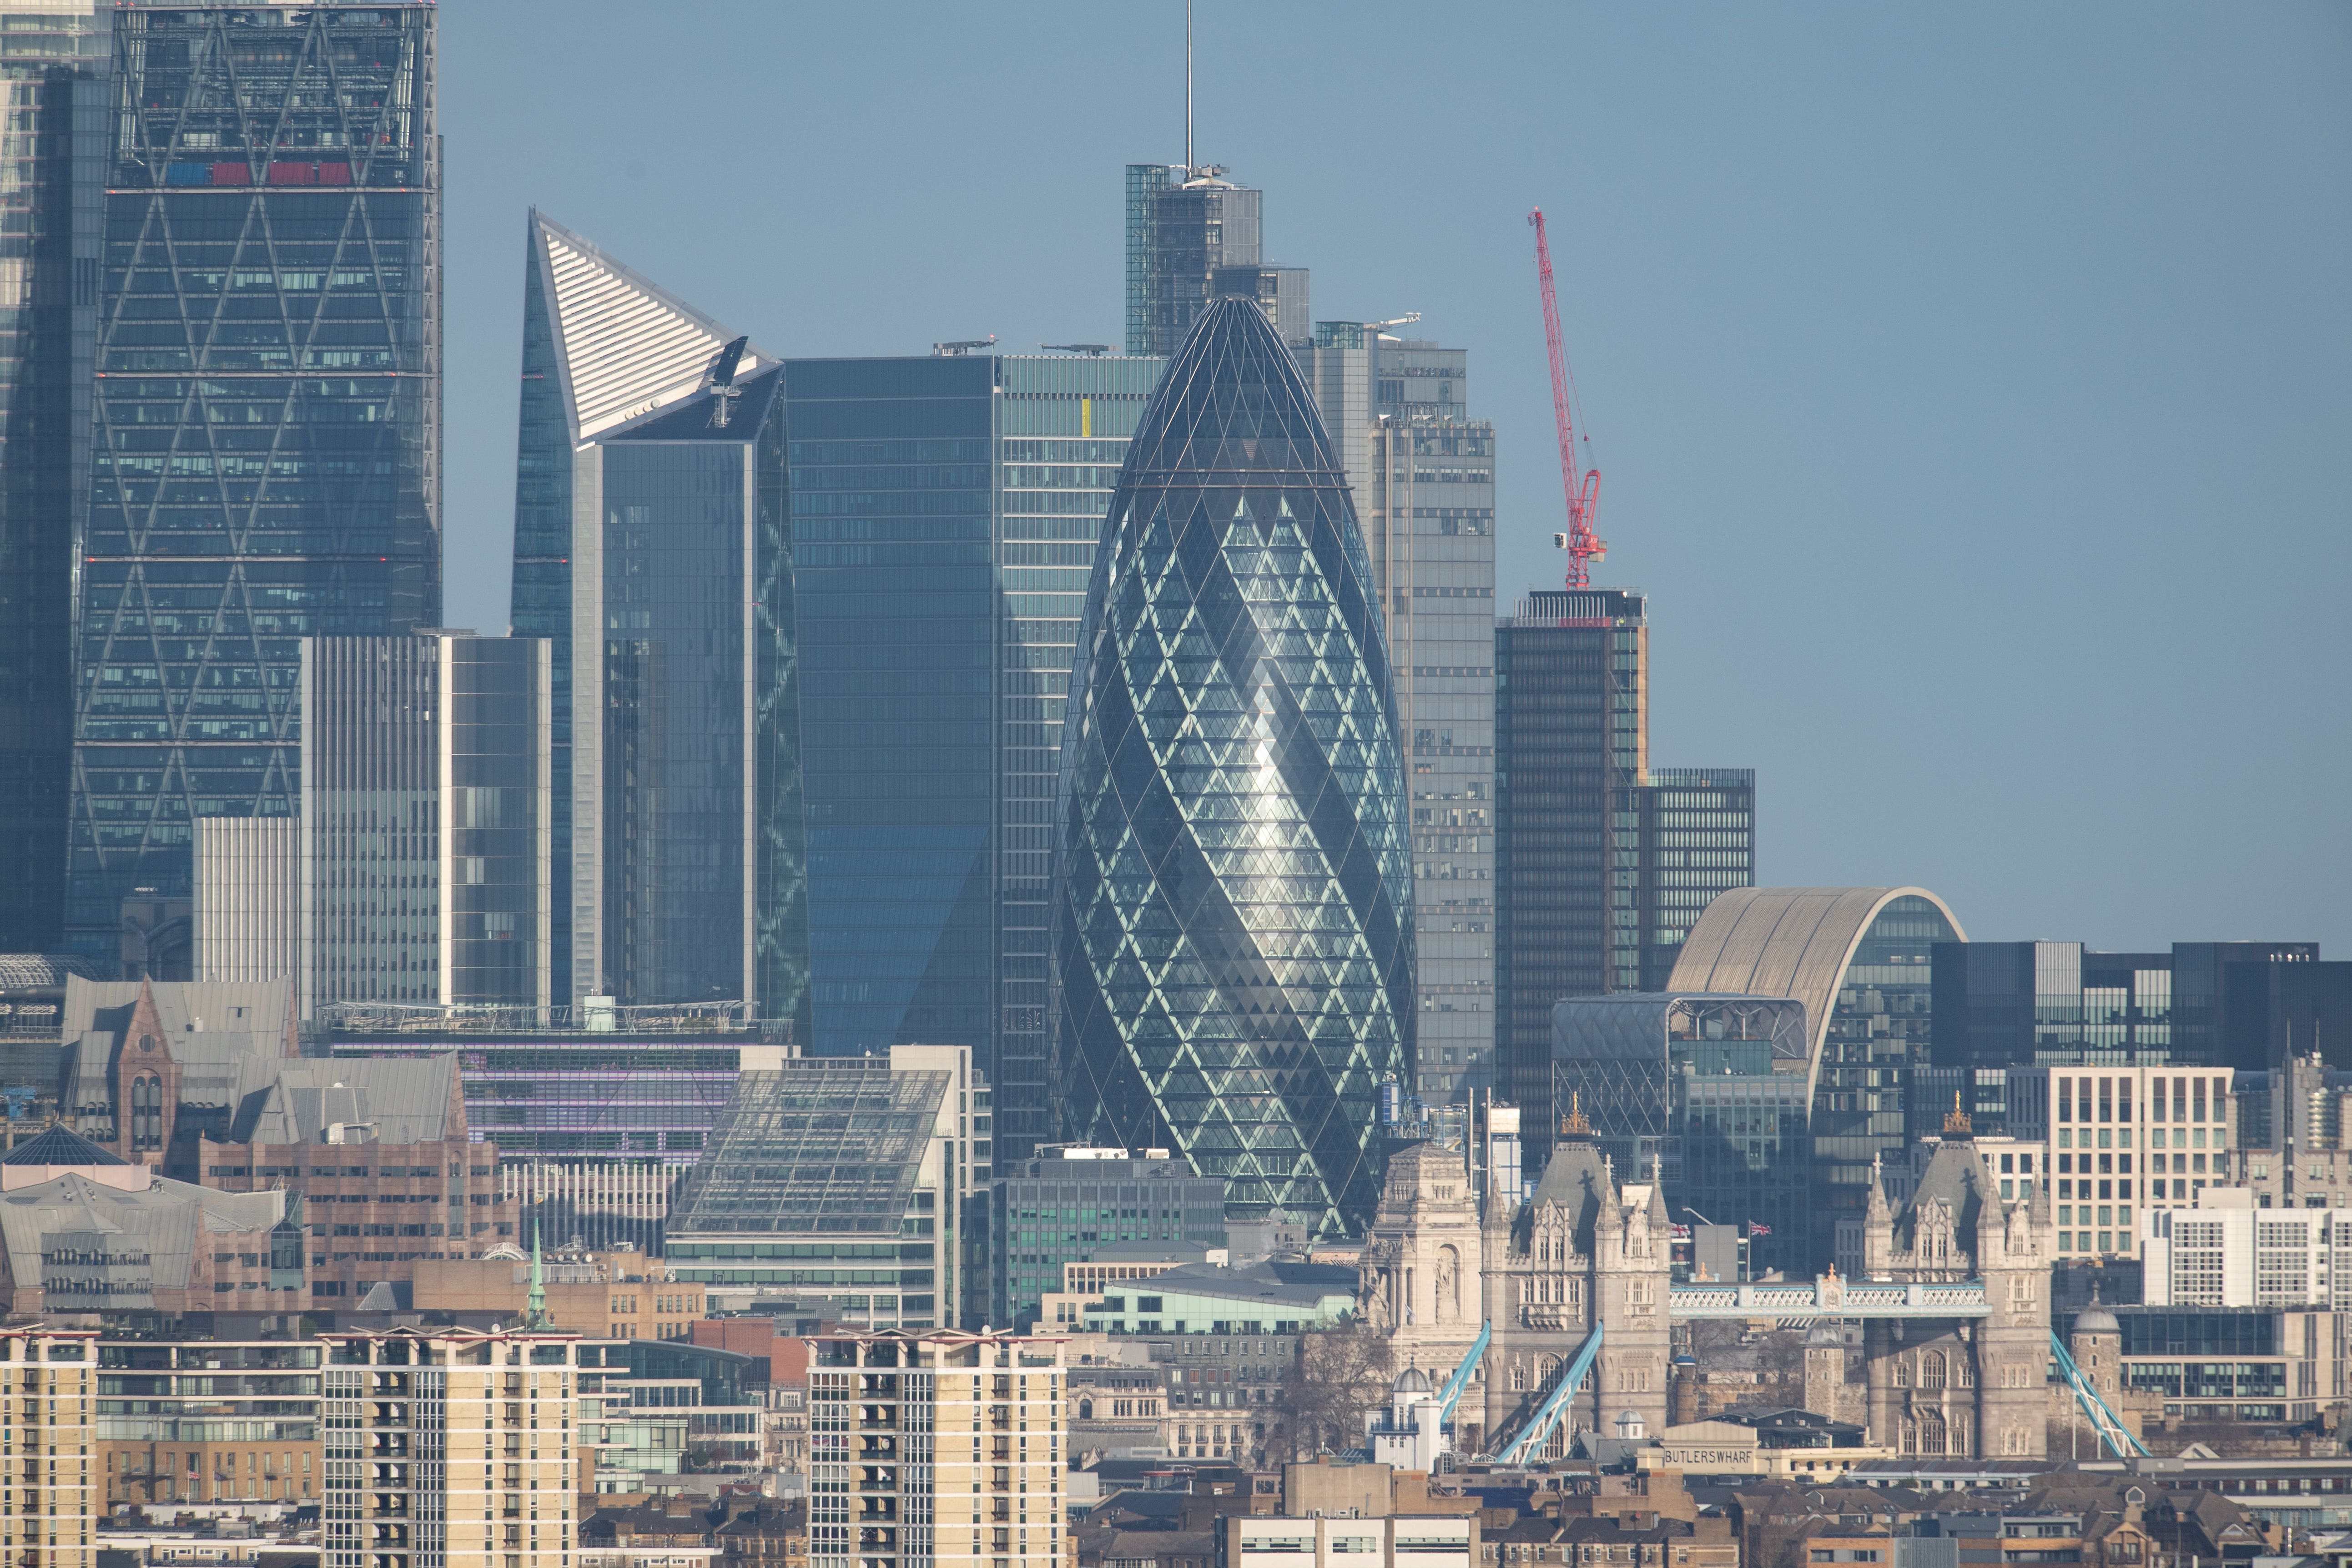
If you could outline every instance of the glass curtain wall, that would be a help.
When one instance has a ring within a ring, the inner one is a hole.
[[[996,952],[992,822],[996,780],[992,701],[999,610],[992,556],[992,368],[987,358],[801,361],[787,364],[791,527],[801,665],[815,1054],[848,1057],[910,1042],[970,1046],[988,1072]]]
[[[1374,1209],[1383,1169],[1375,1109],[1382,1082],[1409,1083],[1413,1065],[1413,883],[1394,697],[1377,593],[1340,465],[1297,364],[1253,300],[1218,299],[1202,314],[1148,406],[1113,500],[1078,637],[1072,735],[1064,750],[1054,906],[1055,1091],[1069,1134],[1103,1144],[1173,1147],[1227,1186],[1228,1213],[1251,1217],[1282,1207],[1326,1232],[1362,1226]]]
[[[998,360],[998,557],[1002,595],[997,834],[999,921],[998,1021],[993,1073],[999,1161],[1016,1161],[1055,1136],[1047,1089],[1048,898],[1053,856],[1053,814],[1070,674],[1085,595],[1101,527],[1135,423],[1164,362],[1157,359],[1006,357]]]
[[[76,559],[89,500],[89,428],[108,101],[109,6],[52,3],[37,7],[0,5],[6,50],[0,61],[10,134],[0,154],[0,884],[12,891],[0,904],[0,952],[45,952],[58,947],[64,907],[72,731]]]
[[[84,557],[71,831],[68,945],[98,955],[116,947],[122,899],[136,888],[184,898],[191,888],[193,816],[289,815],[296,796],[298,639],[401,632],[439,621],[440,174],[435,107],[435,5],[116,8],[89,537]]]

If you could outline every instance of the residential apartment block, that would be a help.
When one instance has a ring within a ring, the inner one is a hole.
[[[1017,1336],[933,1331],[819,1339],[810,1378],[811,1568],[842,1568],[855,1559],[995,1567],[1063,1559],[1065,1543],[1064,1341]]]

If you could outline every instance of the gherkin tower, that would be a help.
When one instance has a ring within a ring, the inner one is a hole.
[[[1122,468],[1092,574],[1073,675],[1057,809],[1054,922],[1055,1091],[1066,1132],[1103,1145],[1172,1145],[1227,1186],[1228,1214],[1240,1218],[1283,1207],[1325,1232],[1360,1228],[1374,1208],[1382,1173],[1376,1110],[1381,1080],[1411,1081],[1414,1040],[1412,888],[1406,797],[1381,606],[1339,462],[1294,360],[1253,300],[1224,298],[1202,311],[1156,388]]]

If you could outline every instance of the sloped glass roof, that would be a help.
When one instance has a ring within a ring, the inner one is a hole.
[[[746,1070],[706,1144],[703,1159],[686,1176],[666,1227],[669,1236],[862,1232],[896,1236],[953,1076],[943,1070],[892,1070],[883,1058],[803,1058],[787,1061],[781,1070]]]

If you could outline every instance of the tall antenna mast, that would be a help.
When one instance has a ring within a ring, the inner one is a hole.
[[[1194,152],[1193,148],[1192,10],[1192,0],[1186,0],[1185,105],[1185,179],[1188,183],[1193,176]]]

